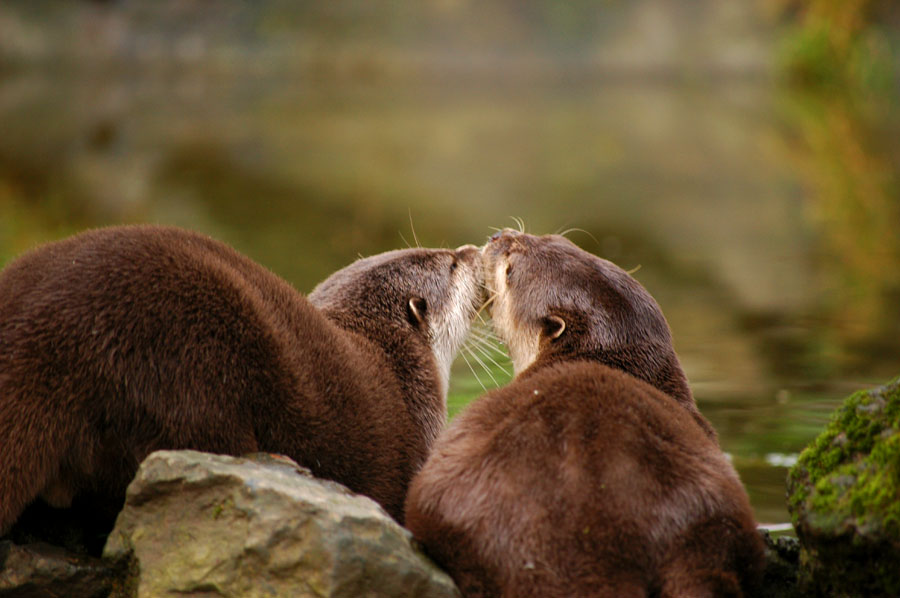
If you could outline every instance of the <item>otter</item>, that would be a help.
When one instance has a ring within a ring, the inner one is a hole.
[[[536,236],[505,230],[492,237],[483,250],[484,281],[494,298],[490,307],[495,331],[507,345],[517,373],[512,382],[477,399],[441,434],[427,462],[412,481],[406,504],[406,524],[429,554],[453,576],[466,598],[481,597],[737,597],[756,584],[762,569],[763,550],[745,488],[718,444],[713,429],[697,409],[672,345],[669,327],[659,307],[647,291],[622,269],[582,250],[561,236]]]
[[[38,247],[9,263],[0,274],[0,532],[8,531],[27,505],[40,497],[53,506],[65,507],[81,495],[111,500],[119,505],[140,461],[157,449],[193,449],[232,455],[261,452],[285,454],[320,477],[334,480],[379,502],[394,519],[403,520],[403,503],[409,480],[424,461],[446,418],[446,394],[450,364],[481,302],[480,259],[478,248],[397,250],[356,261],[319,284],[307,298],[282,279],[225,244],[183,229],[145,225],[96,229]]]

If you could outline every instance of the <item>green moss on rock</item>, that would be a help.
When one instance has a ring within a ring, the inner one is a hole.
[[[801,583],[821,593],[837,596],[900,596],[900,489],[900,377],[884,387],[855,393],[836,411],[824,432],[803,452],[788,478],[788,506],[801,543]]]

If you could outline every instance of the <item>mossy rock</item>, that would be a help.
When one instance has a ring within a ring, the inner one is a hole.
[[[826,429],[802,454],[788,475],[788,507],[801,542],[800,565],[800,586],[815,594],[834,597],[879,596],[900,596],[900,377],[883,387],[855,393],[836,411]]]

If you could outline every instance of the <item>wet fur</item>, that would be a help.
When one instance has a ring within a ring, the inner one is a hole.
[[[52,504],[66,507],[74,497],[95,495],[120,501],[140,461],[153,450],[188,448],[228,454],[262,451],[286,454],[321,477],[333,479],[375,499],[402,521],[404,495],[411,476],[421,465],[446,415],[446,366],[436,361],[434,319],[450,318],[464,335],[479,300],[476,249],[397,251],[359,261],[324,281],[307,299],[281,279],[225,245],[198,234],[171,228],[143,226],[102,229],[43,246],[13,261],[0,275],[0,512],[0,533],[8,529],[25,507],[39,495]],[[410,312],[409,297],[427,299],[427,313]],[[454,353],[461,338],[443,339],[441,352]],[[446,303],[455,287],[459,306]]]
[[[513,356],[528,359],[513,382],[476,400],[448,427],[409,489],[406,524],[438,563],[450,572],[466,597],[661,597],[738,597],[755,584],[762,567],[762,550],[748,498],[733,468],[719,449],[713,430],[696,408],[672,347],[668,327],[657,305],[639,284],[618,268],[579,249],[561,237],[534,237],[507,231],[486,246],[483,259],[488,287],[496,294],[492,314],[498,334],[509,343]],[[515,343],[534,343],[539,349],[531,356],[526,349]],[[555,318],[562,318],[566,325],[561,335]]]

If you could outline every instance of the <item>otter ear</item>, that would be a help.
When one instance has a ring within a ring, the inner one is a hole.
[[[411,297],[408,303],[408,316],[411,323],[418,326],[424,325],[425,321],[425,315],[427,311],[427,303],[424,298],[416,297]]]
[[[552,340],[559,338],[564,332],[566,328],[566,323],[564,319],[555,315],[544,317],[542,324],[544,336]]]

